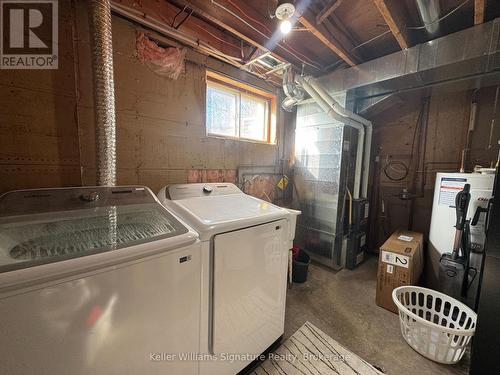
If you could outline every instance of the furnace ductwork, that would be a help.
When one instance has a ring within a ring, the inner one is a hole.
[[[303,97],[297,98],[291,95],[301,87],[306,91],[328,116],[346,125],[356,129],[358,132],[358,138],[353,195],[356,200],[361,196],[367,198],[372,135],[372,126],[371,122],[352,112],[341,106],[322,86],[319,82],[312,77],[306,76],[300,76],[293,78],[288,70],[284,75],[284,91],[288,96],[282,104],[288,108],[298,103]]]

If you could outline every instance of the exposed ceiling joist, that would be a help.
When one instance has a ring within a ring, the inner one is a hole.
[[[396,2],[389,5],[388,0],[373,0],[373,1],[377,7],[398,43],[403,50],[409,47],[408,39],[406,35],[405,26],[401,16],[403,13],[400,9],[396,9]]]
[[[323,24],[330,33],[330,35],[334,35],[345,48],[356,58],[362,60],[359,55],[355,52],[352,51],[355,50],[355,46],[359,44],[359,42],[351,32],[347,28],[344,24],[335,14],[331,14],[329,19],[325,20]]]
[[[475,25],[480,24],[484,22],[485,10],[485,0],[475,0],[474,5],[474,23]]]
[[[305,14],[304,14],[298,18],[299,22],[307,29],[328,48],[341,58],[343,60],[351,66],[357,65],[356,59],[334,38],[330,36],[325,32],[311,22],[306,18]]]
[[[144,0],[139,4],[134,0],[121,0],[117,1],[112,1],[112,4],[132,11],[144,19],[150,18],[159,20],[174,29],[206,43],[224,53],[236,58],[240,58],[242,48],[240,44],[240,40],[224,32],[217,28],[207,24],[201,20],[189,16],[190,14],[187,9],[178,8],[169,3],[165,2],[160,3],[153,0]]]
[[[251,20],[262,18],[251,7],[243,3],[236,3],[230,0],[219,0],[212,2],[205,0],[169,0],[177,5],[186,6],[194,10],[195,14],[205,19],[250,44],[265,52],[271,51],[271,55],[280,60],[289,62],[298,66],[304,65],[311,72],[317,73],[322,67],[312,58],[303,54],[285,43],[283,43],[274,34],[276,27],[274,21],[270,20],[259,20],[260,26]],[[243,13],[234,7],[233,3],[242,9]]]
[[[330,0],[329,4],[327,5],[320,11],[316,17],[316,24],[318,25],[320,24],[327,18],[341,5],[344,0]]]
[[[227,24],[223,22],[218,18],[212,15],[206,10],[199,6],[196,2],[192,1],[179,0],[178,2],[192,9],[200,16],[204,18],[218,26],[226,30],[232,34],[259,49],[265,50],[267,52],[264,46]]]

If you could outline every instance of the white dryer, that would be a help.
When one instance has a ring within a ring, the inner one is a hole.
[[[201,262],[200,242],[196,233],[162,206],[147,187],[87,187],[74,188],[18,191],[7,193],[0,198],[0,374],[80,375],[93,374],[198,374],[198,363],[177,357],[178,353],[199,353]]]
[[[204,357],[200,363],[200,375],[234,375],[247,366],[284,334],[284,326],[288,255],[294,238],[296,217],[301,212],[282,208],[243,193],[238,187],[229,183],[209,183],[175,185],[164,188],[159,192],[159,199],[166,207],[175,212],[199,233],[202,244],[202,261],[203,265],[201,355],[211,354],[212,358]]]

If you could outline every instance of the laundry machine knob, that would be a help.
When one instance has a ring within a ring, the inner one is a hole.
[[[211,193],[213,190],[213,188],[211,186],[205,185],[203,188],[203,192],[209,194],[207,193]]]
[[[80,196],[80,199],[87,202],[93,202],[98,200],[99,198],[99,194],[97,191],[93,191],[91,192],[85,193]]]

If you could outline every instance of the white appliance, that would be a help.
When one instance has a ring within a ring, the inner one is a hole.
[[[198,374],[198,363],[166,354],[199,352],[201,261],[200,243],[197,234],[164,208],[147,187],[86,187],[76,188],[14,191],[0,196],[0,374],[37,374],[41,375],[94,374]]]
[[[431,222],[429,237],[429,252],[426,275],[429,286],[435,289],[439,289],[439,261],[442,254],[451,252],[453,248],[456,218],[455,201],[456,194],[464,188],[465,184],[470,184],[470,193],[471,197],[467,214],[467,220],[471,220],[479,207],[486,208],[489,200],[492,196],[493,187],[495,175],[490,173],[437,173],[434,193]],[[474,249],[471,258],[471,266],[480,270],[482,254],[485,238],[485,224],[486,214],[482,213],[476,226],[471,226],[471,242]],[[475,292],[479,275],[477,275],[471,288],[471,298],[474,298]]]
[[[203,271],[201,349],[203,355],[210,354],[210,359],[200,361],[200,375],[234,375],[247,366],[284,334],[284,324],[288,255],[294,238],[296,217],[301,212],[282,208],[245,194],[233,184],[226,183],[172,185],[159,191],[159,200],[180,216],[199,233],[202,244]]]

